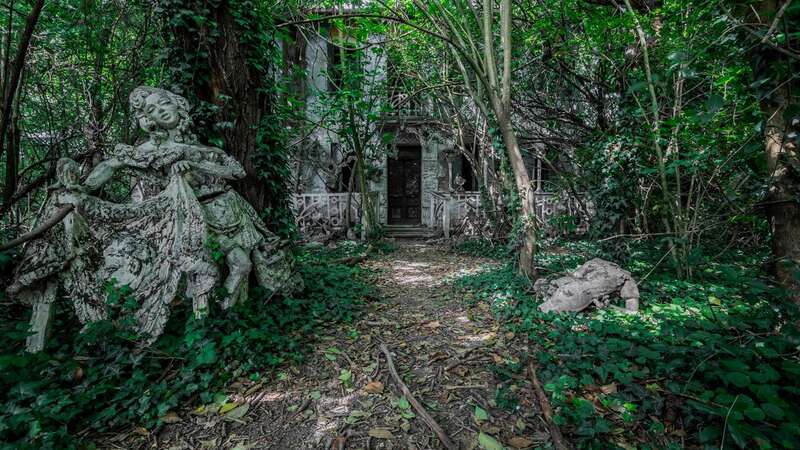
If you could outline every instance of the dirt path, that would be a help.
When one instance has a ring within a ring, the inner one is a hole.
[[[488,260],[448,253],[442,248],[405,242],[396,252],[364,263],[378,272],[375,279],[381,299],[368,305],[365,314],[354,325],[338,327],[322,338],[305,363],[288,369],[268,386],[242,384],[234,387],[230,399],[250,404],[247,414],[239,420],[226,420],[218,415],[190,416],[168,427],[144,447],[172,449],[230,448],[243,449],[435,449],[444,448],[435,435],[401,397],[400,388],[391,378],[379,346],[384,343],[392,353],[396,368],[412,392],[459,449],[476,448],[479,431],[491,436],[509,448],[528,448],[548,440],[524,370],[504,380],[498,375],[526,349],[502,329],[485,306],[471,306],[454,291],[452,280],[459,275],[480,270],[495,264]]]

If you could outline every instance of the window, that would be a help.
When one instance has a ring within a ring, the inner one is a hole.
[[[351,179],[355,174],[355,166],[356,162],[355,153],[350,150],[344,151],[340,143],[331,143],[331,149],[330,158],[331,164],[336,170],[334,185],[331,189],[331,192],[348,192],[348,190]],[[359,187],[358,178],[353,180],[353,192],[359,192]]]
[[[348,37],[344,35],[336,28],[330,29],[330,40],[327,46],[327,51],[328,59],[327,63],[328,81],[328,89],[332,92],[342,89],[345,83],[351,84],[358,82],[359,77],[355,76],[362,70],[359,52],[355,49],[348,47]]]
[[[531,172],[531,181],[534,187],[537,192],[549,192],[553,190],[551,180],[552,170],[548,164],[543,159],[538,157],[534,157],[531,166],[530,164]]]

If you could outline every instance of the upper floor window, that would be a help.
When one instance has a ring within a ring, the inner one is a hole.
[[[328,61],[327,66],[329,91],[335,91],[343,89],[346,85],[353,87],[358,83],[362,69],[361,64],[360,52],[351,46],[350,39],[343,33],[333,26],[330,31],[330,39],[327,46]]]

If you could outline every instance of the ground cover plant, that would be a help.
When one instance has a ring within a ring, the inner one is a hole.
[[[44,352],[31,355],[23,352],[28,321],[4,321],[0,336],[2,352],[0,356],[0,438],[3,448],[80,448],[90,444],[96,433],[133,426],[150,431],[160,426],[169,414],[190,403],[212,403],[232,381],[241,378],[270,380],[276,369],[287,362],[301,362],[315,334],[325,327],[354,321],[361,305],[374,294],[366,282],[367,274],[362,269],[337,263],[337,259],[352,253],[344,250],[317,249],[300,255],[300,271],[307,289],[297,295],[268,299],[263,292],[255,292],[247,302],[231,311],[212,311],[210,320],[195,321],[188,306],[176,307],[167,332],[150,348],[138,349],[124,319],[92,323],[84,332],[64,306],[55,327],[62,339],[52,339]],[[120,313],[130,307],[125,290],[109,290],[108,303]]]
[[[509,329],[528,338],[535,345],[536,353],[527,356],[538,363],[541,378],[557,412],[556,422],[583,448],[681,448],[685,446],[718,447],[722,444],[744,448],[795,448],[800,437],[798,408],[800,401],[798,309],[760,271],[763,256],[742,251],[729,255],[728,262],[705,263],[696,280],[682,280],[663,268],[650,272],[658,257],[636,250],[626,263],[638,278],[650,274],[640,285],[643,307],[637,315],[607,310],[560,314],[542,314],[528,284],[508,265],[459,279],[458,284],[468,300],[493,304],[495,312],[507,321]],[[578,242],[565,244],[575,252],[543,252],[540,262],[547,268],[559,273],[573,268],[590,255],[602,253],[596,246]]]

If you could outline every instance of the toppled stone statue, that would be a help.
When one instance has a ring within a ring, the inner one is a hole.
[[[59,219],[60,223],[37,235],[25,250],[23,260],[8,291],[11,297],[31,304],[34,309],[27,349],[34,352],[43,349],[53,301],[60,286],[71,301],[81,322],[85,323],[109,317],[105,308],[106,285],[110,282],[119,287],[128,286],[138,306],[134,317],[145,344],[151,343],[162,333],[169,315],[169,305],[185,284],[185,295],[192,300],[194,313],[197,318],[206,316],[212,291],[221,284],[227,292],[222,307],[226,309],[246,299],[250,274],[254,274],[259,284],[272,293],[302,289],[302,282],[293,270],[282,241],[267,229],[255,210],[228,182],[244,177],[244,170],[237,161],[218,148],[201,145],[191,131],[190,107],[185,98],[165,90],[143,86],[135,89],[130,96],[131,111],[150,139],[138,146],[117,145],[111,155],[94,167],[81,185],[78,165],[67,157],[58,162],[58,183],[43,212],[43,223]],[[90,195],[121,173],[133,173],[133,186],[128,203],[115,203]],[[222,272],[217,260],[224,258],[227,270],[225,281],[221,282]]]
[[[543,296],[545,300],[539,307],[542,312],[551,312],[581,311],[593,303],[600,308],[609,306],[612,295],[617,295],[625,301],[625,309],[629,311],[637,311],[639,306],[639,292],[635,281],[629,272],[625,271],[615,264],[601,259],[595,258],[583,264],[570,275],[550,281],[541,278],[534,283],[534,291]]]

